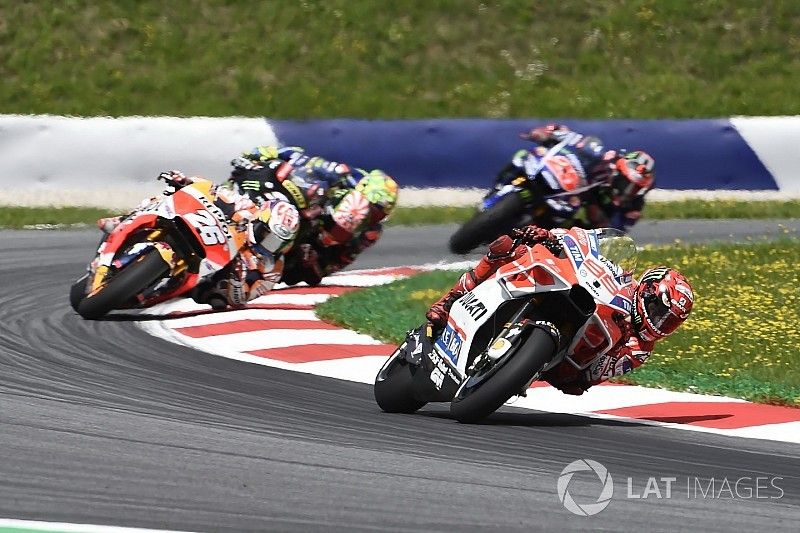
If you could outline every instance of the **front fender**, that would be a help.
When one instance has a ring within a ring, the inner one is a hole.
[[[526,318],[512,324],[506,328],[497,336],[492,344],[487,350],[487,354],[491,359],[498,360],[514,349],[518,347],[526,341],[534,329],[539,329],[545,332],[552,338],[555,345],[560,347],[561,337],[559,329],[554,323],[546,320],[535,320]],[[543,370],[549,369],[562,359],[558,357],[546,365]]]
[[[458,371],[447,358],[439,354],[434,347],[427,324],[423,325],[409,332],[398,356],[403,358],[410,364],[418,368],[414,375],[414,392],[416,397],[427,402],[446,402],[451,400],[459,386],[462,378]]]
[[[499,202],[503,198],[511,194],[517,194],[521,192],[522,188],[516,185],[508,184],[497,190],[493,191],[482,200],[478,207],[479,211],[485,211],[489,209]]]

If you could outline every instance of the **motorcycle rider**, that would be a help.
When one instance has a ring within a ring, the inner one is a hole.
[[[313,229],[302,232],[297,244],[288,256],[282,281],[288,284],[295,284],[303,281],[310,285],[318,285],[324,277],[340,270],[354,261],[356,256],[377,242],[382,232],[382,221],[388,217],[396,204],[398,187],[394,179],[379,169],[368,171],[357,168],[352,169],[346,164],[307,155],[301,147],[259,146],[231,162],[234,167],[231,179],[243,191],[255,199],[271,193],[275,174],[283,174],[305,183],[316,182],[313,195],[320,201],[301,210],[306,226]]]
[[[561,143],[575,155],[580,166],[577,170],[584,173],[589,187],[580,193],[580,201],[584,208],[590,227],[613,227],[627,232],[639,219],[645,204],[645,195],[653,188],[655,180],[655,160],[644,151],[606,150],[600,138],[573,132],[567,125],[551,123],[533,129],[519,136],[538,145],[532,150],[519,150],[497,177],[497,181],[508,181],[521,174],[525,175],[525,162],[531,151],[542,157],[549,149]],[[559,225],[571,222],[577,207],[567,200],[554,199],[548,202],[554,213],[554,221]]]
[[[626,333],[619,343],[585,370],[579,371],[571,365],[561,364],[542,374],[541,378],[566,394],[579,395],[592,386],[635,369],[646,361],[651,354],[656,341],[671,334],[688,318],[694,303],[694,293],[687,279],[679,271],[666,267],[658,267],[647,270],[640,279],[634,292],[632,313],[630,321],[622,319],[621,327]],[[503,265],[521,258],[527,251],[528,247],[540,244],[550,247],[553,252],[562,250],[556,233],[532,225],[513,231],[513,236],[503,235],[490,244],[488,252],[474,268],[464,273],[449,292],[432,305],[426,315],[434,337],[446,325],[451,307],[456,300],[492,276]]]
[[[304,168],[309,170],[311,175],[329,188],[341,187],[354,188],[357,181],[352,177],[350,167],[343,163],[328,160],[318,156],[309,156],[303,148],[295,146],[283,147],[272,145],[260,145],[230,161],[233,168],[230,179],[252,196],[268,191],[256,188],[256,182],[261,181],[265,187],[264,178],[270,179],[269,170],[269,161],[279,160],[287,163],[294,169]],[[261,176],[266,171],[268,176]]]
[[[292,247],[299,225],[299,215],[296,208],[290,203],[279,199],[273,199],[258,205],[247,197],[224,185],[215,185],[205,178],[187,176],[176,170],[160,173],[157,179],[164,180],[168,185],[163,194],[168,196],[185,186],[195,183],[208,182],[211,186],[214,205],[219,208],[236,229],[246,234],[245,245],[239,253],[214,281],[198,286],[190,295],[198,303],[211,305],[215,310],[227,307],[241,307],[249,301],[265,294],[279,281],[283,269],[285,253]],[[129,215],[100,219],[97,224],[105,233],[109,233],[127,218],[145,209],[160,199],[155,197],[143,202]]]
[[[353,189],[339,189],[331,195],[329,204],[321,216],[318,236],[307,243],[302,243],[294,250],[296,269],[287,269],[282,280],[288,284],[294,284],[303,281],[312,286],[320,284],[322,278],[340,270],[352,263],[358,255],[378,241],[383,231],[383,223],[392,212],[397,202],[398,186],[392,177],[377,168],[368,172],[361,169],[354,169],[353,176],[361,176]]]

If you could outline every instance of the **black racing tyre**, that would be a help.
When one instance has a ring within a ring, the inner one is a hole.
[[[376,377],[374,388],[374,396],[377,403],[382,410],[389,413],[414,413],[428,402],[417,400],[413,393],[414,387],[414,374],[419,368],[411,365],[403,358],[395,354],[387,365],[383,367]]]
[[[122,306],[137,294],[168,272],[169,266],[157,251],[152,251],[123,268],[121,272],[112,277],[98,292],[83,299],[78,305],[77,311],[84,319],[98,319],[110,311]]]
[[[84,298],[86,294],[86,289],[88,274],[86,274],[73,283],[70,288],[69,299],[71,307],[77,312],[79,304]]]
[[[525,204],[519,194],[514,193],[506,196],[489,209],[477,213],[454,233],[449,240],[449,247],[452,253],[459,254],[466,254],[478,246],[490,242],[499,236],[511,230],[524,212]]]
[[[551,335],[543,330],[535,328],[529,337],[506,361],[502,361],[489,371],[490,375],[482,380],[476,380],[475,387],[469,387],[469,383],[462,387],[451,402],[450,414],[461,423],[473,423],[479,421],[497,410],[511,397],[518,394],[538,371],[552,359],[556,352],[556,345]]]

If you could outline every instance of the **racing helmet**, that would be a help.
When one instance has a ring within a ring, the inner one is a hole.
[[[276,256],[286,252],[293,244],[299,228],[299,213],[293,204],[282,200],[274,199],[261,206],[258,216],[253,222],[251,228],[250,242],[254,251],[262,255]]]
[[[650,268],[643,274],[635,291],[633,300],[632,323],[640,338],[651,342],[667,336],[674,332],[688,317],[692,309],[694,301],[694,293],[690,284],[683,274],[674,269],[666,267]]]
[[[356,185],[355,190],[363,194],[369,202],[371,207],[371,211],[375,212],[373,219],[374,222],[387,218],[393,210],[397,202],[398,194],[398,186],[394,179],[379,169],[374,169],[359,180]]]
[[[638,196],[643,195],[653,187],[655,179],[655,161],[650,155],[643,151],[636,150],[622,154],[615,163],[616,173],[612,183],[615,199],[621,202],[629,201]]]

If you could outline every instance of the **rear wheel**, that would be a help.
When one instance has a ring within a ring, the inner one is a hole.
[[[451,403],[450,412],[455,419],[463,423],[475,423],[494,412],[513,396],[519,394],[535,374],[539,372],[555,355],[556,345],[551,335],[543,330],[535,328],[524,343],[504,361],[500,362],[482,373],[469,377],[459,390]]]
[[[151,251],[127,266],[120,272],[114,276],[96,293],[81,300],[78,305],[77,312],[86,319],[96,319],[115,309],[122,307],[135,296],[169,271],[169,266],[157,251]]]
[[[477,213],[451,236],[449,246],[452,253],[459,254],[466,254],[478,246],[490,242],[499,236],[511,230],[524,213],[525,204],[518,194],[514,193],[506,196],[489,209]]]
[[[414,372],[419,369],[407,362],[401,355],[399,349],[376,376],[374,387],[374,394],[376,402],[383,411],[391,413],[412,413],[424,406],[427,402],[418,400],[414,395]]]

